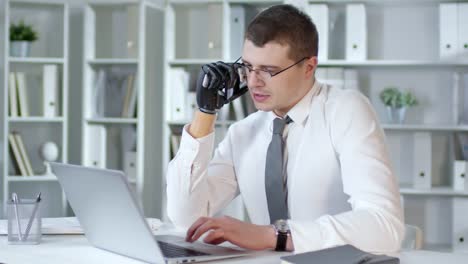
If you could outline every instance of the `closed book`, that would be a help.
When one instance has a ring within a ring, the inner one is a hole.
[[[28,97],[26,83],[26,77],[24,72],[18,72],[16,73],[17,83],[17,92],[19,107],[18,106],[19,112],[19,116],[23,117],[27,117],[29,116],[29,112]]]
[[[389,256],[385,255],[378,255],[365,252],[351,245],[345,245],[343,246],[339,246],[316,251],[303,253],[289,256],[281,257],[282,263],[299,264],[362,264],[366,263],[371,264],[396,264],[400,263],[399,258]]]
[[[130,118],[137,117],[137,104],[139,85],[138,78],[136,74],[133,74],[132,82],[131,86],[132,85],[130,97],[129,101],[128,110],[127,109],[128,115],[126,116]]]
[[[8,89],[9,89],[8,93],[9,105],[9,111],[10,117],[18,117],[18,108],[17,89],[16,75],[14,72],[10,72],[9,75],[9,85]]]
[[[43,113],[44,117],[57,117],[58,115],[58,65],[44,65],[43,68]]]
[[[20,134],[18,133],[13,133],[22,158],[24,164],[26,169],[27,175],[31,176],[34,175],[32,168],[31,162],[26,150],[25,145]]]
[[[131,117],[130,114],[130,103],[131,103],[134,86],[134,76],[135,75],[132,74],[128,75],[125,82],[124,81],[125,89],[125,94],[124,96],[121,116],[124,118]]]
[[[14,161],[13,163],[18,167],[20,174],[20,175],[25,176],[29,175],[28,174],[28,173],[22,158],[21,155],[16,139],[13,133],[11,133],[8,135],[8,139],[12,155],[12,157]]]
[[[94,89],[92,97],[94,101],[93,104],[94,108],[92,113],[94,117],[103,117],[104,115],[105,103],[105,90],[107,77],[107,73],[105,69],[101,69],[97,72],[94,87]]]

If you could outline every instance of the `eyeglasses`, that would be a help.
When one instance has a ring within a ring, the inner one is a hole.
[[[238,63],[238,61],[243,57],[239,57],[235,62],[236,65],[238,65],[238,70],[241,81],[245,81],[246,82],[251,76],[254,71],[260,79],[264,81],[268,81],[273,77],[287,70],[300,63],[306,59],[309,59],[309,57],[305,57],[291,65],[279,71],[275,72],[269,71],[270,70],[255,69],[242,63]]]

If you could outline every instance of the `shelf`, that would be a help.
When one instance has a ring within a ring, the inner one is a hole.
[[[129,59],[120,58],[122,59],[116,58],[111,58],[109,59],[91,59],[87,60],[88,63],[92,65],[137,65],[138,63],[138,59],[128,58]]]
[[[57,122],[57,123],[65,121],[63,117],[46,118],[48,117],[9,117],[8,120],[9,122],[22,123],[52,123]]]
[[[137,118],[88,118],[90,119],[86,119],[86,122],[93,124],[137,124],[138,120]]]
[[[177,121],[167,121],[168,125],[183,126],[187,124],[191,123],[191,120],[185,120],[187,121],[181,120]],[[233,124],[238,121],[234,120],[228,120],[226,121],[217,121],[216,120],[215,125],[228,125],[228,126]]]
[[[457,196],[468,197],[468,191],[462,192],[464,191],[457,191],[452,188],[453,187],[434,187],[430,189],[417,189],[410,187],[400,187],[400,193],[406,195],[413,195],[432,196]]]
[[[271,1],[267,0],[228,0],[228,3],[231,4],[266,4],[268,5],[281,4],[284,2],[282,1],[276,0]]]
[[[191,5],[194,4],[222,4],[223,2],[223,0],[169,0],[168,2],[171,4],[182,4],[186,5],[187,4]]]
[[[334,66],[338,67],[342,66],[355,67],[375,67],[373,66],[392,67],[411,66],[420,67],[434,67],[461,66],[465,67],[468,66],[468,62],[456,61],[423,61],[413,60],[415,61],[409,60],[372,60],[358,61],[336,60],[328,60],[321,62],[319,60],[318,66]]]
[[[219,61],[223,61],[223,59],[176,59],[174,60],[170,60],[169,63],[170,66],[196,66],[210,63]]]
[[[395,124],[382,124],[382,128],[386,130],[407,131],[442,131],[453,132],[451,131],[460,132],[468,132],[468,125],[429,125],[423,124],[419,125]]]
[[[27,63],[46,64],[63,64],[65,60],[62,58],[49,58],[29,57],[9,57],[8,60],[12,63]]]
[[[7,178],[9,182],[28,182],[47,181],[57,181],[56,175],[42,176],[38,175],[40,176],[8,176],[8,178]]]
[[[427,243],[423,245],[422,250],[434,251],[439,252],[443,252],[450,253],[454,252],[451,244],[437,244]]]

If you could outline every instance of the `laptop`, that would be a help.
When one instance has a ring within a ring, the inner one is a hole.
[[[153,235],[123,172],[114,170],[100,169],[67,164],[55,163],[50,163],[53,172],[57,177],[75,214],[79,221],[89,242],[95,247],[136,259],[151,263],[186,263],[238,257],[248,255],[247,251],[206,244],[201,242],[187,243],[183,237],[167,235]]]

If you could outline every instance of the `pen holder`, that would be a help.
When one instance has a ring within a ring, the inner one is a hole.
[[[40,243],[42,234],[42,226],[40,210],[40,202],[36,202],[36,200],[30,199],[21,199],[16,203],[9,201],[7,205],[8,219],[8,244],[23,244],[28,245]]]

